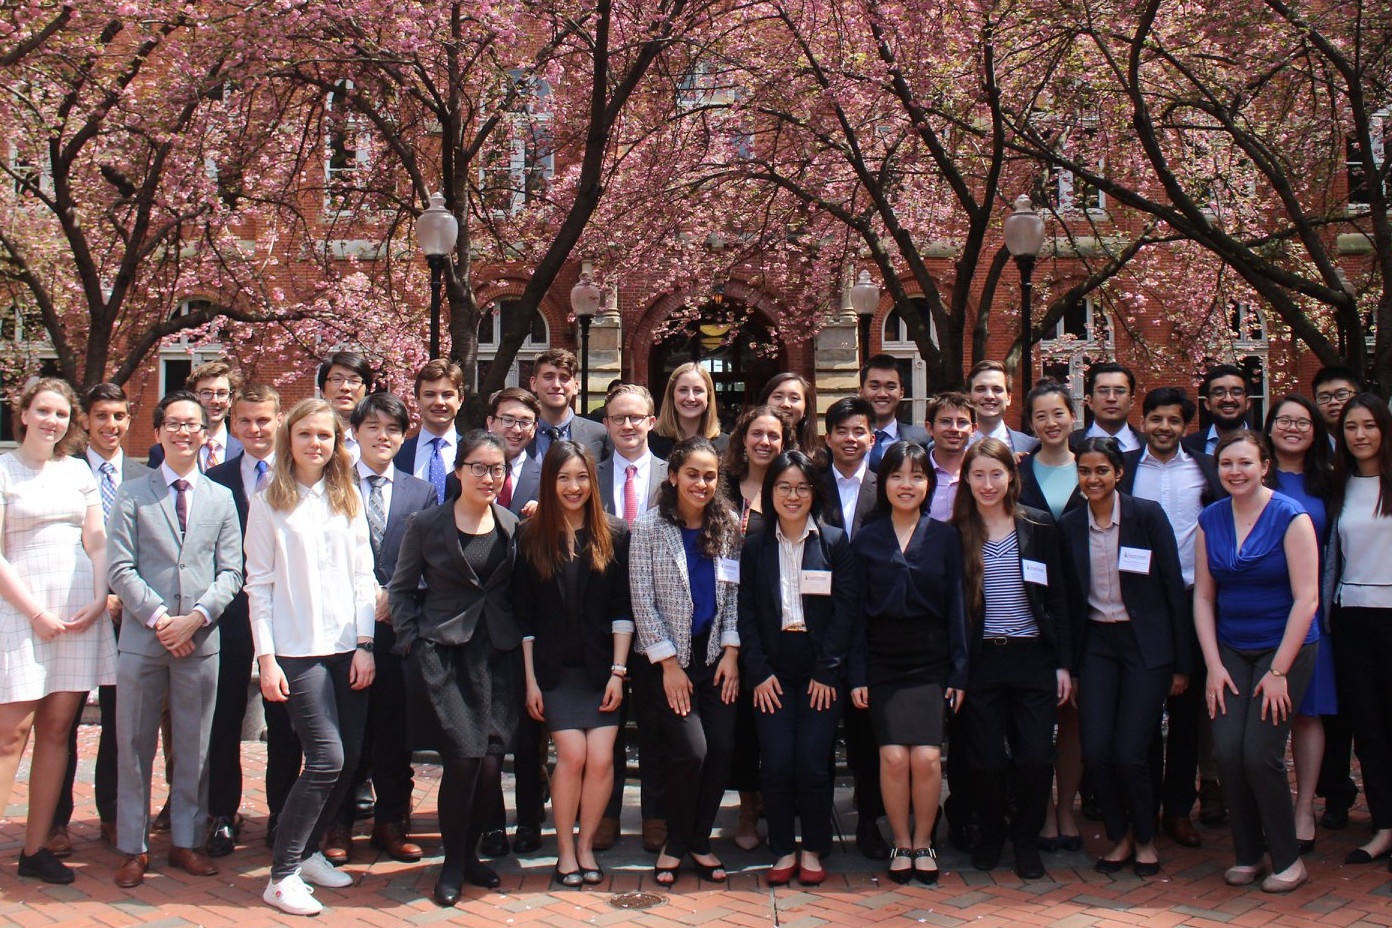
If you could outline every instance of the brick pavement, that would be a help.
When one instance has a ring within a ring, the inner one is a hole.
[[[820,926],[1056,926],[1060,928],[1222,928],[1392,926],[1392,902],[1388,872],[1380,864],[1345,868],[1342,857],[1366,835],[1366,810],[1359,807],[1347,832],[1320,833],[1317,851],[1307,859],[1314,879],[1287,897],[1271,897],[1254,890],[1227,887],[1220,877],[1231,856],[1225,829],[1204,829],[1205,848],[1187,851],[1161,838],[1164,871],[1160,878],[1108,877],[1091,871],[1091,855],[1106,846],[1097,825],[1085,822],[1086,852],[1045,856],[1053,879],[1024,883],[1007,868],[986,875],[972,870],[960,853],[943,852],[943,883],[935,888],[898,886],[886,880],[853,850],[828,857],[829,880],[819,889],[769,888],[763,882],[766,851],[741,852],[728,841],[718,841],[717,850],[734,871],[727,889],[698,883],[689,871],[661,905],[641,912],[613,908],[613,893],[652,889],[650,860],[632,834],[601,858],[611,877],[600,891],[559,890],[550,884],[550,838],[539,856],[501,862],[502,892],[469,891],[458,909],[439,910],[428,899],[438,857],[413,865],[377,858],[360,835],[349,870],[360,879],[351,889],[317,891],[329,908],[317,921],[340,928],[449,924],[499,928],[580,928],[611,925],[812,928]],[[157,836],[152,844],[155,869],[138,891],[120,890],[110,881],[120,855],[99,842],[90,786],[80,783],[73,832],[78,880],[69,887],[54,887],[14,876],[26,791],[20,782],[0,828],[0,926],[88,928],[92,926],[247,928],[308,922],[267,909],[259,900],[268,873],[269,853],[263,847],[264,805],[259,778],[251,780],[243,807],[250,820],[237,853],[220,861],[221,874],[199,880],[164,866],[168,836]],[[418,767],[417,826],[429,854],[439,846],[433,833],[437,768]],[[82,780],[89,782],[95,732],[84,728]],[[247,744],[247,766],[254,774],[264,763],[264,746]],[[837,796],[843,821],[849,821],[848,790]],[[636,801],[627,812],[625,826],[637,827]],[[734,808],[726,807],[720,826],[734,826]]]

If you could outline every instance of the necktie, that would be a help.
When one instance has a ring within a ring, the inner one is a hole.
[[[269,481],[268,476],[268,465],[266,461],[262,460],[256,462],[255,469],[256,478],[254,488],[254,492],[259,492],[264,489],[266,485]]]
[[[503,483],[497,497],[497,501],[500,506],[504,508],[510,508],[513,494],[512,466],[507,466]]]
[[[369,524],[371,543],[375,557],[378,553],[386,528],[386,511],[382,487],[387,479],[381,475],[371,475],[367,477],[370,487],[367,503],[367,520]]]
[[[444,438],[438,436],[432,439],[430,443],[433,449],[429,464],[428,479],[435,489],[437,496],[437,503],[443,504],[445,498],[445,488],[446,484],[445,467],[442,455],[442,451],[444,444]]]
[[[203,470],[205,471],[216,466],[220,463],[220,455],[221,445],[218,441],[210,439],[207,443],[207,454]]]
[[[99,469],[101,473],[100,487],[101,501],[104,520],[109,519],[110,510],[116,496],[117,490],[114,478],[115,468],[110,462],[103,462]]]
[[[562,436],[561,429],[555,426],[546,426],[541,428],[541,434],[547,440],[543,443],[538,441],[539,457],[543,459],[552,443],[561,440]]]
[[[869,466],[872,471],[877,471],[885,450],[889,443],[889,436],[886,430],[875,430],[875,444],[871,451],[869,459]]]
[[[625,467],[625,479],[623,493],[623,517],[626,523],[631,527],[638,516],[638,499],[636,481],[637,465],[630,464]]]
[[[178,479],[171,484],[176,491],[176,497],[175,506],[181,535],[186,534],[188,517],[188,491],[192,488],[188,480]]]

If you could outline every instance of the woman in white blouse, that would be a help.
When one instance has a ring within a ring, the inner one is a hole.
[[[367,713],[367,689],[374,677],[374,615],[377,590],[368,524],[354,478],[342,423],[323,399],[308,399],[294,406],[277,435],[278,453],[270,485],[251,500],[245,542],[249,609],[263,696],[271,702],[286,702],[305,754],[305,764],[289,795],[278,824],[270,880],[262,899],[290,914],[312,915],[322,910],[306,883],[339,888],[352,884],[351,877],[338,871],[317,851],[322,834],[342,800],[357,764]]]

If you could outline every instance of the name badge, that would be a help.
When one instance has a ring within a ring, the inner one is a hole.
[[[738,584],[740,580],[740,565],[738,560],[727,558],[717,558],[715,564],[716,578],[717,582],[725,582]]]
[[[1047,566],[1044,562],[1022,558],[1021,562],[1024,582],[1048,586]]]
[[[800,577],[800,592],[805,595],[820,595],[824,596],[831,595],[832,589],[832,575],[830,570],[802,570]]]
[[[1150,571],[1151,557],[1152,552],[1148,549],[1122,546],[1119,552],[1119,571],[1148,575]]]

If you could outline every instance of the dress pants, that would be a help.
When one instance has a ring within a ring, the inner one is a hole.
[[[101,726],[94,773],[94,797],[99,819],[103,823],[114,822],[116,818],[117,796],[117,743],[115,709],[116,688],[113,684],[99,687],[98,694]],[[54,813],[53,826],[68,827],[74,810],[73,793],[79,759],[76,739],[83,719],[80,709],[74,720],[69,740],[69,759],[64,788],[60,793],[59,801]]]
[[[351,787],[341,803],[336,818],[341,825],[351,829],[355,818],[354,792],[371,776],[375,794],[375,820],[377,824],[407,822],[412,809],[411,798],[414,788],[410,731],[406,721],[409,713],[405,677],[405,660],[394,652],[396,637],[389,623],[378,622],[374,632],[375,678],[368,691],[368,714],[360,758]]]
[[[629,661],[630,680],[627,686],[625,699],[620,708],[620,725],[614,751],[614,786],[604,815],[616,819],[621,817],[627,765],[628,719],[632,718],[635,722],[638,745],[638,771],[640,786],[640,814],[643,819],[661,819],[665,817],[664,800],[667,759],[662,733],[662,707],[665,700],[661,686],[661,671],[640,654],[635,654]]]
[[[856,709],[848,698],[843,701],[842,714],[847,764],[852,774],[859,827],[874,826],[885,813],[880,784],[879,750],[868,709]]]
[[[1278,649],[1241,650],[1219,643],[1222,662],[1239,693],[1224,693],[1225,710],[1213,719],[1214,742],[1225,797],[1228,804],[1236,864],[1256,867],[1269,852],[1274,873],[1283,871],[1300,859],[1285,754],[1291,726],[1289,717],[1275,725],[1270,717],[1262,719],[1262,700],[1253,697],[1254,689],[1269,670]],[[1304,645],[1286,673],[1291,706],[1298,708],[1313,672],[1317,642]]]
[[[224,634],[221,644],[217,693],[209,743],[209,787],[208,810],[211,816],[232,818],[239,810],[242,794],[242,757],[241,753],[242,731],[248,700],[248,692],[254,658],[254,645],[249,636],[245,639]]]
[[[1341,699],[1341,712],[1349,717],[1353,725],[1355,746],[1363,777],[1363,786],[1373,825],[1377,829],[1392,829],[1392,671],[1392,609],[1352,608],[1338,606],[1335,611],[1332,625],[1336,670],[1341,686],[1340,693],[1349,695],[1346,705]]]
[[[1209,725],[1204,696],[1203,675],[1198,673],[1191,675],[1187,689],[1177,696],[1167,696],[1168,734],[1164,735],[1158,719],[1151,747],[1152,778],[1157,805],[1168,816],[1188,818],[1198,798],[1197,781],[1200,769],[1201,754],[1205,743],[1211,744],[1204,731]],[[1195,640],[1191,667],[1204,668],[1202,652]]]
[[[118,742],[118,805],[117,822],[118,848],[127,855],[148,852],[152,765],[160,731],[160,723],[167,698],[170,714],[174,758],[171,782],[170,825],[172,844],[182,848],[201,848],[206,834],[208,783],[208,746],[217,685],[218,654],[175,657],[171,654],[148,655],[122,651],[118,653],[116,723]]]
[[[1154,793],[1148,761],[1149,746],[1172,681],[1172,664],[1149,669],[1130,622],[1109,623],[1089,621],[1078,675],[1080,736],[1084,762],[1091,773],[1109,840],[1120,841],[1130,827],[1137,843],[1145,844],[1154,839]]]

